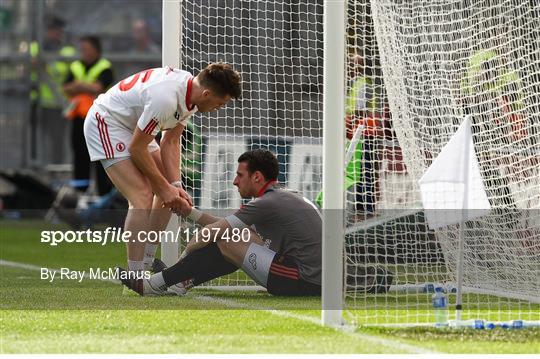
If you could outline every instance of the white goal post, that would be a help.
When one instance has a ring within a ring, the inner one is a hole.
[[[343,306],[343,268],[344,208],[345,197],[344,193],[345,123],[345,75],[344,71],[345,57],[345,0],[324,1],[324,41],[323,80],[323,176],[322,187],[324,196],[322,208],[323,212],[322,265],[322,324],[330,326],[341,326],[343,322],[342,310]]]
[[[170,66],[176,68],[181,67],[182,33],[181,0],[163,0],[162,7],[162,66]],[[171,266],[177,262],[179,257],[179,242],[167,241],[161,241],[161,259],[167,266]],[[174,233],[179,224],[179,217],[172,215],[166,230]]]

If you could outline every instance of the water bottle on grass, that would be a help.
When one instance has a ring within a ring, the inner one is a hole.
[[[436,287],[435,292],[432,297],[432,303],[434,311],[435,319],[435,324],[437,327],[448,326],[448,303],[447,298],[444,292],[442,287]]]

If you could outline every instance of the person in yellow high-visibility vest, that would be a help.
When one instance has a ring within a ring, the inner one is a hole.
[[[68,76],[64,84],[64,91],[68,95],[70,103],[65,112],[66,117],[72,121],[72,133],[71,137],[74,160],[74,179],[80,184],[75,187],[81,191],[86,191],[90,177],[90,168],[91,164],[84,136],[83,126],[86,115],[97,95],[106,91],[113,83],[112,64],[106,59],[101,57],[102,50],[100,38],[93,36],[85,36],[80,39],[80,59],[71,63]],[[101,165],[96,167],[97,190],[99,195],[104,195],[112,189],[112,185]]]
[[[76,48],[64,44],[64,31],[65,23],[61,18],[53,17],[48,20],[47,27],[41,49],[37,41],[33,41],[30,46],[30,53],[32,60],[31,82],[34,84],[30,94],[36,134],[36,145],[34,157],[44,163],[61,163],[66,161],[64,140],[67,127],[61,111],[66,103],[66,97],[61,86],[68,75],[69,67],[69,62],[76,54]],[[52,61],[46,62],[41,59],[44,54],[56,57]]]
[[[345,187],[347,191],[354,190],[358,193],[355,199],[357,203],[356,209],[368,214],[374,211],[375,182],[372,163],[372,156],[371,141],[366,142],[366,136],[373,137],[380,121],[379,117],[380,113],[378,100],[380,100],[376,95],[375,86],[370,75],[365,72],[364,58],[358,54],[350,54],[349,59],[349,83],[345,106],[347,139],[347,147],[350,146],[350,141],[359,125],[364,126],[363,133],[354,150],[352,158],[346,167],[345,178]],[[315,200],[318,205],[322,207],[323,196],[321,191]],[[363,171],[366,178],[362,179]]]

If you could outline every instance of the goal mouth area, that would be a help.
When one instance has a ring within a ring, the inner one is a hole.
[[[380,212],[378,216],[370,218],[364,221],[350,224],[345,231],[345,247],[346,255],[345,268],[347,281],[344,290],[346,296],[359,296],[382,297],[386,294],[391,295],[411,295],[434,292],[435,287],[442,286],[448,294],[455,294],[456,286],[451,269],[447,265],[443,251],[438,243],[435,233],[426,226],[424,210],[419,208],[403,210],[385,210]],[[240,271],[238,271],[226,277],[203,285],[198,288],[229,292],[234,291],[265,292],[265,288],[258,285]],[[492,296],[540,304],[540,299],[536,297],[497,289],[496,283],[490,288],[485,282],[482,287],[467,285],[463,286],[463,293]]]
[[[436,287],[442,287],[449,302],[449,320],[455,315],[455,309],[457,287],[454,276],[454,264],[447,260],[447,254],[437,238],[436,232],[429,229],[425,221],[424,209],[409,209],[407,210],[389,210],[381,211],[379,216],[372,217],[362,222],[352,223],[346,228],[345,247],[345,271],[347,280],[344,290],[345,318],[359,327],[409,327],[420,326],[431,327],[434,323],[431,299]],[[467,283],[462,287],[463,299],[463,319],[471,320],[476,319],[493,322],[505,322],[517,320],[539,321],[540,299],[532,295],[505,290],[495,281],[491,286],[486,283],[476,286]],[[392,281],[384,291],[377,292],[366,290],[364,284],[373,280],[375,271],[371,268],[384,268],[387,273],[392,273]],[[495,302],[502,307],[496,312],[491,310]]]

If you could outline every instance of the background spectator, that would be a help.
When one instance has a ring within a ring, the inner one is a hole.
[[[101,40],[95,36],[83,36],[80,41],[80,54],[81,58],[70,65],[70,71],[63,88],[70,99],[70,105],[66,112],[66,117],[72,121],[72,127],[71,138],[74,157],[74,178],[77,182],[76,187],[81,191],[86,191],[90,178],[90,160],[84,137],[83,128],[84,121],[87,113],[97,95],[106,91],[113,83],[113,74],[110,62],[101,57]],[[97,164],[96,171],[97,192],[101,197],[110,191],[112,186],[102,166]]]
[[[141,19],[137,19],[132,24],[132,33],[133,47],[131,51],[144,54],[154,54],[161,55],[161,47],[155,42],[153,40],[150,34],[149,28],[146,22]]]
[[[67,125],[61,112],[66,103],[66,99],[62,86],[69,72],[69,62],[76,54],[76,48],[65,43],[65,23],[60,17],[50,17],[47,21],[47,25],[41,49],[37,41],[31,43],[30,52],[32,59],[32,68],[31,79],[34,86],[31,92],[31,98],[33,131],[32,135],[35,140],[34,157],[38,156],[42,162],[55,163],[65,163],[68,159],[66,153],[67,145],[66,140]],[[55,57],[55,59],[47,61],[42,60],[44,53]]]

